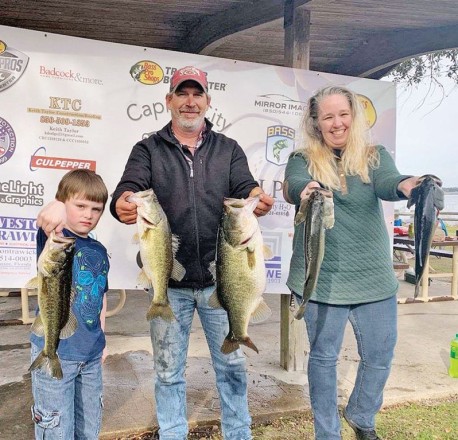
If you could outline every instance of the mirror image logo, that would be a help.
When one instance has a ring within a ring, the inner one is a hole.
[[[18,50],[8,47],[5,42],[0,40],[0,92],[6,90],[20,79],[26,69],[29,59],[29,57]]]
[[[132,66],[129,73],[134,80],[146,85],[154,85],[160,83],[164,77],[164,73],[162,68],[156,63],[152,61],[144,60],[138,62]]]
[[[15,151],[16,147],[16,136],[14,131],[11,125],[4,119],[0,117],[0,166],[6,162],[11,158]]]

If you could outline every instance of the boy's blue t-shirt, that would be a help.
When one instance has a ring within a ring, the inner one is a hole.
[[[100,318],[103,302],[103,297],[108,289],[108,278],[109,264],[107,250],[101,243],[91,237],[85,238],[76,235],[64,228],[64,236],[76,238],[73,265],[73,286],[75,294],[72,310],[77,319],[78,325],[76,332],[69,338],[60,340],[57,352],[60,358],[66,360],[72,360],[85,362],[100,356],[105,346],[105,336],[101,327]],[[37,259],[43,250],[47,237],[40,227],[37,233]],[[43,350],[44,344],[44,338],[31,333],[30,341]]]

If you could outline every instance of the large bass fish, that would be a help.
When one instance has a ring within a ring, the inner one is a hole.
[[[419,178],[419,185],[412,189],[410,197],[407,204],[407,209],[415,204],[414,221],[415,262],[415,289],[414,298],[418,297],[420,283],[428,257],[436,226],[439,211],[444,208],[444,194],[442,188],[442,181],[437,177],[433,175],[425,175]]]
[[[260,322],[270,317],[271,311],[262,296],[266,285],[266,279],[264,259],[272,257],[272,252],[264,246],[258,221],[253,212],[259,200],[259,196],[245,199],[237,199],[229,198],[224,200],[224,211],[219,227],[217,243],[216,269],[211,267],[212,273],[216,274],[216,292],[210,297],[209,305],[213,307],[223,307],[228,314],[229,326],[229,331],[220,350],[226,354],[233,352],[242,344],[259,353],[257,348],[248,335],[248,322]]]
[[[181,280],[185,274],[185,269],[175,258],[179,243],[178,238],[172,234],[167,218],[153,190],[149,189],[135,193],[128,197],[128,201],[137,205],[137,224],[138,232],[135,237],[135,241],[139,242],[141,259],[143,267],[138,277],[138,283],[146,288],[153,288],[154,295],[146,316],[148,320],[158,317],[170,322],[175,319],[174,315],[169,303],[167,293],[168,282],[170,278]]]
[[[295,217],[295,226],[305,222],[303,244],[304,242],[305,270],[305,279],[301,304],[295,314],[295,319],[302,319],[304,314],[306,305],[314,291],[316,287],[324,255],[325,245],[325,230],[334,227],[334,205],[331,191],[319,188],[313,190],[308,198],[302,200],[298,211]]]
[[[39,313],[30,330],[36,335],[44,338],[44,348],[30,366],[29,371],[40,369],[56,379],[62,379],[63,375],[60,362],[57,353],[58,344],[60,339],[65,339],[73,335],[77,327],[77,320],[71,310],[71,306],[74,298],[72,286],[72,269],[75,241],[74,237],[61,237],[52,232],[46,243],[37,263],[38,273],[37,277],[28,283],[26,287],[38,289],[38,297]]]

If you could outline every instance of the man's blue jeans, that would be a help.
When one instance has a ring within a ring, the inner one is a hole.
[[[386,300],[369,303],[344,306],[319,303],[310,301],[307,305],[304,319],[306,323],[310,344],[310,353],[308,365],[308,375],[311,403],[314,416],[315,436],[316,440],[341,440],[340,421],[337,402],[337,363],[347,321],[351,323],[356,338],[360,360],[354,387],[345,410],[346,416],[362,429],[375,429],[375,416],[382,404],[384,387],[389,375],[397,337],[397,300],[394,296]]]
[[[248,409],[245,358],[240,349],[228,355],[221,353],[221,347],[229,328],[227,314],[223,309],[214,309],[208,305],[208,299],[216,288],[212,286],[204,289],[179,288],[168,288],[168,298],[177,320],[169,323],[161,318],[156,318],[151,321],[151,335],[156,375],[155,382],[155,394],[160,440],[186,440],[188,431],[186,404],[186,383],[184,378],[191,326],[195,309],[197,309],[208,344],[216,377],[216,382],[221,404],[221,423],[224,440],[248,440],[252,439],[250,428],[251,420]]]
[[[32,390],[34,401],[32,408],[32,418],[35,423],[35,439],[63,440],[67,439],[98,440],[102,417],[102,393],[103,385],[102,380],[101,353],[99,357],[87,362],[60,360],[63,373],[63,379],[58,380],[39,370],[33,370],[31,374],[32,380]],[[31,357],[32,361],[37,357],[40,351],[36,345],[32,344],[31,351]]]

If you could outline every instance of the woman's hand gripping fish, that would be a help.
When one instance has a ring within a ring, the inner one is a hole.
[[[334,227],[334,206],[332,192],[321,188],[316,188],[311,192],[310,196],[302,200],[298,211],[295,217],[295,226],[304,222],[304,245],[305,267],[305,279],[301,304],[294,316],[297,320],[302,319],[304,314],[306,305],[316,287],[325,249],[325,230]]]
[[[444,194],[442,188],[442,181],[437,177],[433,175],[425,175],[419,178],[419,183],[416,187],[412,189],[410,197],[407,204],[407,209],[415,204],[414,221],[415,264],[415,289],[414,298],[418,297],[420,282],[428,259],[429,253],[435,230],[439,211],[444,208]]]
[[[247,346],[259,353],[257,348],[248,335],[248,322],[261,322],[270,317],[271,311],[262,297],[266,284],[266,276],[264,259],[272,259],[272,252],[264,246],[258,220],[253,212],[259,201],[259,196],[245,199],[237,199],[229,198],[224,200],[224,211],[218,232],[216,264],[211,266],[210,270],[216,277],[216,292],[209,298],[209,305],[215,308],[221,307],[225,309],[228,315],[229,325],[229,332],[224,341],[220,351],[226,354],[233,352],[242,344]]]
[[[60,339],[65,339],[73,335],[77,327],[77,320],[71,310],[74,297],[74,292],[72,286],[72,272],[75,238],[71,237],[59,237],[53,231],[48,238],[37,263],[38,275],[27,283],[27,288],[38,288],[38,303],[40,312],[30,329],[36,335],[44,338],[44,348],[30,366],[29,371],[40,369],[56,379],[62,379],[63,375],[60,362],[57,354],[57,350]]]
[[[147,314],[148,321],[159,316],[169,322],[176,319],[168,301],[167,290],[169,279],[181,280],[185,274],[185,269],[175,258],[179,243],[178,238],[172,234],[167,218],[153,190],[149,190],[138,192],[129,196],[128,201],[137,205],[137,222],[138,232],[134,238],[140,245],[140,255],[143,266],[138,278],[138,283],[146,288],[153,288],[154,296]]]

